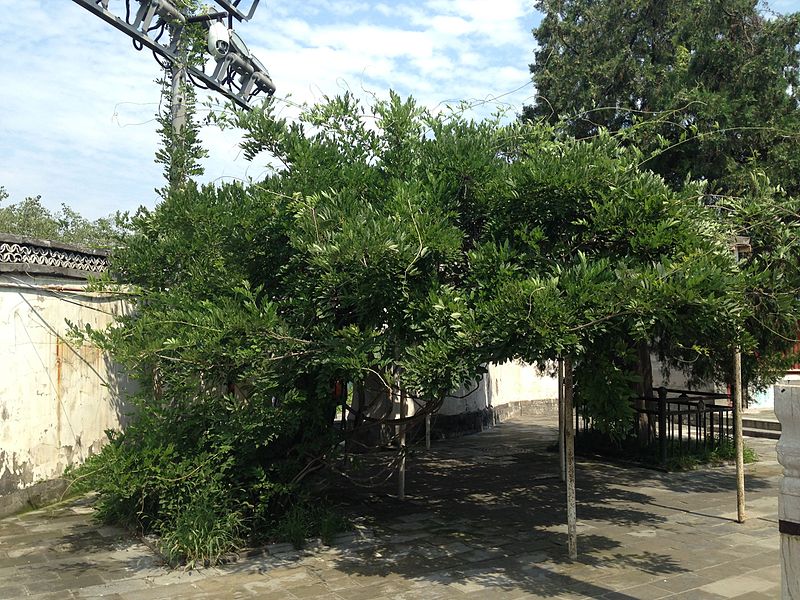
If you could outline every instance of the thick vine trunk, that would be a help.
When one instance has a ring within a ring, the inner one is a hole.
[[[350,418],[347,448],[349,452],[361,452],[381,446],[384,441],[382,433],[383,427],[373,419],[386,419],[391,415],[392,405],[390,396],[382,378],[375,374],[369,373],[363,383],[356,384],[353,402],[354,416]]]

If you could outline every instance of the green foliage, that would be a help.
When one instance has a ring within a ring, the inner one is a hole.
[[[225,504],[219,505],[215,499],[210,499],[199,496],[193,498],[191,504],[183,509],[171,527],[165,529],[160,540],[160,549],[170,564],[179,564],[185,561],[187,568],[193,568],[196,564],[209,565],[220,557],[236,549],[242,534],[243,526],[239,512],[226,510]]]
[[[185,113],[177,130],[173,118],[173,92],[165,78],[162,82],[162,97],[167,100],[166,106],[158,116],[158,132],[162,140],[162,146],[157,150],[155,162],[164,166],[164,177],[168,183],[166,189],[176,188],[188,185],[192,177],[202,175],[204,171],[200,161],[208,154],[201,146],[199,137],[200,127],[196,117],[196,93],[191,85],[185,83],[178,88]],[[167,191],[161,190],[162,196]]]
[[[768,331],[784,331],[800,318],[797,290],[798,241],[795,212],[781,212],[785,193],[758,177],[743,197],[708,202],[702,185],[689,182],[675,190],[658,175],[640,170],[641,152],[606,132],[582,142],[559,134],[553,128],[527,123],[471,122],[456,114],[434,115],[394,94],[367,110],[348,94],[309,108],[292,124],[277,116],[274,103],[247,113],[218,114],[219,123],[243,128],[245,153],[252,159],[264,151],[281,164],[263,182],[199,187],[190,182],[171,187],[156,210],[141,210],[129,220],[133,234],[113,258],[113,275],[137,288],[136,309],[105,332],[84,331],[128,367],[141,383],[134,424],[77,474],[100,491],[100,513],[160,533],[171,555],[204,561],[247,540],[260,540],[277,532],[294,542],[334,528],[331,519],[304,507],[308,482],[319,488],[324,467],[337,457],[343,438],[333,426],[342,382],[357,386],[377,376],[424,408],[435,409],[447,393],[478,378],[487,362],[518,358],[543,365],[561,355],[575,358],[578,396],[606,432],[620,437],[629,413],[632,349],[644,341],[693,366],[695,375],[714,381],[725,377],[730,347],[746,333],[746,350],[773,366],[787,343]],[[756,230],[770,245],[758,246],[744,264],[735,264],[727,244],[732,234]]]
[[[317,499],[301,498],[281,516],[275,525],[272,533],[276,540],[292,543],[296,549],[302,548],[308,539],[318,537],[326,544],[330,545],[335,535],[347,530],[349,526],[349,522],[329,506],[320,503]]]
[[[631,364],[631,357],[625,355],[631,353],[630,348],[619,342],[615,346],[606,346],[601,342],[597,342],[592,346],[606,350],[602,353],[588,353],[579,366],[575,389],[575,404],[579,411],[584,411],[593,416],[593,424],[596,430],[606,435],[613,441],[622,441],[631,434],[631,426],[635,412],[632,404],[625,400],[630,397],[633,385],[637,381],[634,371],[625,368]]]
[[[102,493],[95,506],[97,516],[105,522],[121,524],[138,531],[161,533],[160,549],[173,565],[187,560],[189,565],[209,563],[236,549],[244,534],[241,514],[235,504],[235,491],[227,485],[230,469],[235,465],[235,458],[230,448],[215,446],[213,454],[208,451],[190,452],[161,438],[154,422],[149,417],[142,417],[123,436],[109,432],[111,439],[101,454],[93,456],[80,468],[66,474],[74,480],[73,489],[77,491],[101,489]],[[131,439],[136,439],[138,443],[130,444]]]
[[[621,132],[646,153],[645,164],[678,186],[689,176],[711,182],[711,191],[737,193],[746,186],[751,170],[760,169],[794,196],[800,192],[798,138],[800,127],[800,13],[769,16],[766,4],[752,0],[685,0],[666,2],[658,0],[539,0],[535,6],[546,15],[534,32],[538,45],[531,69],[538,93],[535,103],[524,111],[525,117],[563,123],[567,132],[579,138],[595,135],[602,127]]]
[[[71,208],[63,204],[59,210],[52,212],[43,205],[40,196],[26,198],[20,202],[0,207],[0,232],[55,241],[59,241],[97,248],[106,248],[118,246],[124,236],[124,230],[121,226],[120,216],[98,219],[91,222]],[[0,204],[9,197],[4,188],[0,187]]]
[[[609,130],[627,150],[633,173],[645,168],[660,174],[673,190],[691,188],[704,205],[718,211],[716,218],[698,206],[694,217],[653,211],[664,198],[656,183],[638,186],[635,202],[587,199],[600,208],[566,225],[602,227],[600,241],[615,231],[620,253],[661,264],[661,272],[675,274],[668,280],[640,281],[644,291],[669,294],[671,300],[648,320],[639,319],[632,337],[620,330],[616,339],[654,351],[668,369],[684,369],[694,382],[731,381],[731,361],[721,360],[736,338],[746,348],[745,380],[755,387],[771,383],[791,363],[793,342],[797,335],[797,273],[783,258],[797,259],[797,197],[800,193],[800,157],[798,132],[800,128],[800,14],[770,15],[766,4],[748,0],[701,2],[693,0],[556,1],[542,0],[535,5],[546,15],[534,32],[538,47],[531,70],[538,94],[536,102],[524,110],[524,118],[552,123],[557,132],[580,139],[608,137]],[[733,274],[720,246],[735,235],[750,237],[755,250],[740,267],[742,276]],[[640,357],[624,365],[606,353],[607,368],[639,373],[639,393],[646,393],[648,371]],[[733,290],[750,298],[744,305],[732,299]],[[684,226],[686,217],[698,223],[697,233]],[[664,244],[684,244],[678,256]],[[601,196],[605,186],[587,182]],[[691,183],[692,178],[704,180],[705,188]],[[603,343],[614,347],[606,333]]]
[[[200,142],[200,127],[196,114],[196,90],[188,78],[187,67],[200,63],[206,50],[206,33],[200,24],[196,23],[183,27],[177,46],[177,53],[183,62],[170,65],[165,71],[164,78],[158,82],[162,85],[162,98],[165,106],[157,116],[158,130],[162,144],[156,152],[155,163],[163,165],[167,186],[159,192],[163,195],[189,185],[190,181],[204,172],[201,162],[208,154]],[[184,13],[196,9],[195,2],[184,2]]]
[[[718,444],[696,450],[682,452],[672,452],[665,466],[668,471],[684,471],[696,469],[704,465],[719,466],[731,463],[736,460],[735,444],[730,440],[726,439]],[[757,462],[759,458],[755,450],[744,443],[743,450],[744,464],[751,464]]]
[[[233,116],[248,131],[245,145],[271,147],[287,167],[258,185],[173,186],[155,211],[141,210],[130,219],[135,235],[114,256],[113,275],[139,289],[135,311],[104,332],[84,331],[126,365],[142,385],[134,424],[81,472],[100,493],[100,513],[167,536],[171,553],[186,552],[191,561],[200,539],[188,540],[186,531],[202,531],[233,544],[266,537],[297,500],[302,484],[335,455],[340,440],[332,426],[338,402],[334,392],[336,382],[362,382],[374,372],[388,379],[402,371],[405,389],[421,402],[436,402],[463,382],[475,377],[484,361],[467,297],[456,287],[465,261],[451,193],[462,173],[441,172],[434,140],[427,137],[428,114],[396,96],[374,108],[386,130],[357,126],[365,121],[359,106],[348,96],[309,110],[298,125],[274,118],[271,108]],[[296,511],[277,529],[296,541],[309,527],[294,526]],[[329,516],[307,517],[324,536],[335,529]],[[196,473],[174,489],[160,484],[175,477],[177,473]],[[235,512],[235,529],[222,517]],[[417,164],[417,155],[431,154],[425,164]],[[218,506],[222,512],[208,514],[204,506]]]

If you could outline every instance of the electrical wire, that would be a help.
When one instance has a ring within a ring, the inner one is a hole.
[[[161,37],[163,36],[166,30],[166,26],[163,22],[160,26],[160,29],[157,35],[153,38],[155,42],[160,42]],[[151,31],[157,27],[154,27],[147,31]]]
[[[167,60],[162,58],[154,51],[152,51],[154,58],[161,68],[167,71],[171,68],[171,63]]]
[[[200,82],[195,78],[191,72],[192,71],[187,71],[188,75],[189,78],[193,85],[199,88],[200,89],[207,90],[211,89],[206,85]]]
[[[96,299],[99,302],[105,302],[109,300],[116,301],[121,301],[112,299],[118,296],[128,294],[116,292],[106,292],[107,296],[106,298],[96,296],[97,292],[83,291],[72,291],[60,290],[40,285],[29,284],[12,276],[8,276],[14,283],[0,282],[0,288],[4,288],[19,289],[31,292],[42,293],[48,293],[62,301],[85,309],[109,315],[114,317],[114,313],[83,302],[77,301],[68,296],[82,296]]]

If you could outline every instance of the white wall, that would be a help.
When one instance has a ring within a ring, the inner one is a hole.
[[[509,361],[501,364],[489,364],[487,373],[477,384],[469,388],[460,390],[445,400],[439,412],[440,414],[451,415],[482,410],[490,405],[494,407],[517,401],[540,401],[558,399],[558,383],[555,374],[541,374],[536,367],[517,361]]]
[[[439,414],[452,415],[479,411],[489,406],[497,407],[510,402],[521,401],[541,401],[558,399],[557,379],[554,366],[543,374],[536,367],[517,361],[509,361],[504,363],[488,365],[488,373],[477,383],[467,388],[463,388],[446,398]],[[668,379],[664,377],[661,371],[661,365],[656,357],[652,355],[653,388],[663,386],[676,389],[688,389],[687,376],[678,370],[671,371]],[[770,393],[757,398],[761,406],[771,406],[773,401]],[[719,391],[712,386],[696,386],[692,389],[712,392]]]
[[[106,438],[104,430],[121,426],[126,411],[124,395],[131,387],[127,377],[98,348],[88,345],[77,347],[67,339],[66,318],[78,325],[87,323],[100,328],[111,322],[114,314],[129,310],[123,298],[106,294],[92,294],[82,291],[84,283],[64,278],[0,274],[0,433],[0,495],[26,488],[37,482],[60,476],[67,465],[81,462],[100,449]]]

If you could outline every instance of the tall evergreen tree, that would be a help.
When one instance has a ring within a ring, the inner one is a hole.
[[[537,0],[536,6],[545,16],[533,33],[538,45],[531,71],[538,93],[534,104],[524,109],[523,117],[565,123],[567,132],[577,137],[594,136],[601,127],[630,133],[641,148],[651,156],[645,165],[678,185],[689,176],[711,182],[711,192],[738,192],[749,183],[749,173],[756,166],[793,195],[800,193],[800,14],[778,15],[770,12],[766,3],[749,0]]]

